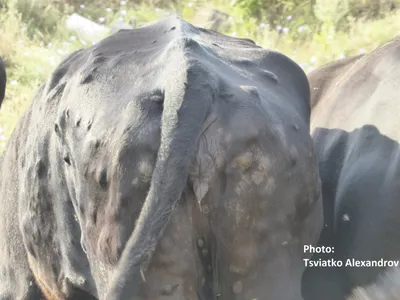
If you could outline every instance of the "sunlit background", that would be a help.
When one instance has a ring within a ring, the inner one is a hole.
[[[264,47],[280,51],[292,58],[307,72],[327,62],[355,54],[367,52],[388,41],[400,33],[400,0],[247,0],[171,1],[167,0],[153,1],[137,1],[93,0],[84,2],[75,0],[0,0],[0,55],[6,63],[8,78],[6,99],[0,112],[0,151],[2,151],[7,140],[38,86],[45,80],[60,61],[71,52],[80,48],[90,46],[111,33],[121,28],[137,28],[150,21],[175,14],[179,15],[195,25],[213,29],[228,35],[253,39],[258,44]]]

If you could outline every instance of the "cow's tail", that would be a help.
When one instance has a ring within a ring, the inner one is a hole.
[[[174,209],[186,186],[190,167],[204,123],[212,104],[215,90],[213,82],[205,69],[195,63],[191,63],[183,69],[176,72],[177,76],[166,79],[170,84],[165,87],[164,109],[162,117],[161,140],[158,157],[153,174],[150,188],[134,230],[125,247],[106,296],[105,300],[140,299],[137,295],[139,284],[145,280],[142,270],[149,263],[151,256],[168,224]]]

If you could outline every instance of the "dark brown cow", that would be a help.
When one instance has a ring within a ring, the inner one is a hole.
[[[301,297],[301,278],[304,268],[303,244],[316,244],[322,227],[322,204],[317,163],[309,130],[309,85],[305,74],[298,65],[282,54],[263,49],[251,41],[229,37],[194,26],[179,18],[172,17],[132,30],[122,30],[92,47],[75,52],[62,62],[38,92],[12,135],[5,151],[1,186],[0,221],[0,289],[3,299],[38,299],[32,274],[48,299],[90,299],[205,300],[274,299],[297,300]]]

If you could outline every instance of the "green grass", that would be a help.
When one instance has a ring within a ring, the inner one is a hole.
[[[62,14],[48,1],[45,5],[42,10],[35,9],[35,2],[31,0],[31,6],[21,6],[15,5],[11,8],[0,10],[0,54],[5,60],[7,66],[8,82],[5,101],[0,112],[0,152],[4,147],[6,142],[17,122],[29,103],[35,91],[40,84],[45,81],[57,64],[68,54],[82,47],[86,47],[90,43],[78,39],[75,33],[68,31],[65,27],[66,13]],[[367,52],[388,41],[400,33],[400,11],[394,12],[376,20],[360,20],[351,22],[350,30],[346,32],[336,32],[330,27],[318,34],[310,30],[313,26],[300,25],[296,20],[290,20],[289,15],[282,29],[282,34],[277,34],[277,30],[249,16],[243,8],[238,7],[232,8],[229,0],[216,0],[203,3],[199,0],[180,2],[180,6],[170,9],[175,10],[183,17],[189,21],[195,20],[197,10],[202,7],[216,8],[233,16],[228,27],[224,29],[223,33],[240,37],[251,38],[261,46],[281,51],[295,60],[308,72],[324,63],[346,56],[357,54],[363,51]],[[166,16],[165,10],[158,9],[151,4],[142,4],[133,9],[128,9],[114,0],[107,11],[104,7],[91,12],[89,8],[78,8],[78,13],[85,16],[95,16],[107,25],[118,18],[122,17],[126,20],[135,19],[138,25]],[[71,12],[71,8],[66,7],[65,11]]]

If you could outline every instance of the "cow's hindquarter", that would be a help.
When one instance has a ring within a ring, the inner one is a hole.
[[[197,201],[199,212],[208,225],[203,228],[203,235],[193,237],[201,242],[198,245],[198,254],[203,262],[203,269],[213,271],[205,274],[205,279],[213,283],[213,299],[300,299],[300,285],[303,268],[303,244],[316,244],[322,225],[322,205],[319,193],[318,176],[315,158],[312,152],[311,138],[305,139],[307,135],[307,127],[301,123],[300,129],[292,124],[283,124],[275,125],[270,117],[274,112],[266,113],[261,103],[263,99],[257,99],[246,88],[230,87],[235,96],[229,100],[219,101],[214,111],[217,118],[201,136],[197,154],[190,178]],[[301,121],[293,117],[293,122],[299,125]]]
[[[161,141],[149,191],[132,234],[127,242],[106,295],[105,299],[136,299],[144,278],[143,274],[146,270],[165,230],[169,226],[171,218],[187,184],[189,170],[198,139],[214,98],[215,86],[217,82],[213,80],[212,75],[198,60],[187,53],[203,51],[199,45],[193,39],[183,38],[173,42],[165,53],[174,53],[177,49],[179,54],[172,59],[163,78],[170,77],[167,81],[163,83],[165,91],[164,104],[164,110],[162,114]]]
[[[29,272],[34,274],[35,279],[28,283],[35,288],[35,280],[39,286],[46,299],[76,299],[82,296],[86,299],[93,299],[92,295],[83,291],[92,288],[91,293],[96,294],[87,261],[79,242],[80,231],[74,217],[74,213],[65,182],[65,178],[61,167],[65,162],[60,154],[56,136],[60,135],[60,123],[51,121],[40,123],[44,120],[54,120],[58,102],[65,87],[60,81],[58,71],[54,72],[52,77],[37,92],[29,109],[21,121],[21,128],[16,128],[18,145],[9,144],[10,150],[19,154],[18,158],[8,158],[6,162],[15,164],[14,168],[18,174],[17,184],[12,188],[8,187],[8,191],[16,191],[12,200],[18,202],[18,219],[20,232],[22,236],[21,246],[24,252],[24,257],[19,253],[22,262],[27,260],[29,264]],[[55,85],[56,94],[50,87]],[[61,127],[65,130],[64,123]],[[52,103],[48,106],[43,104]]]

